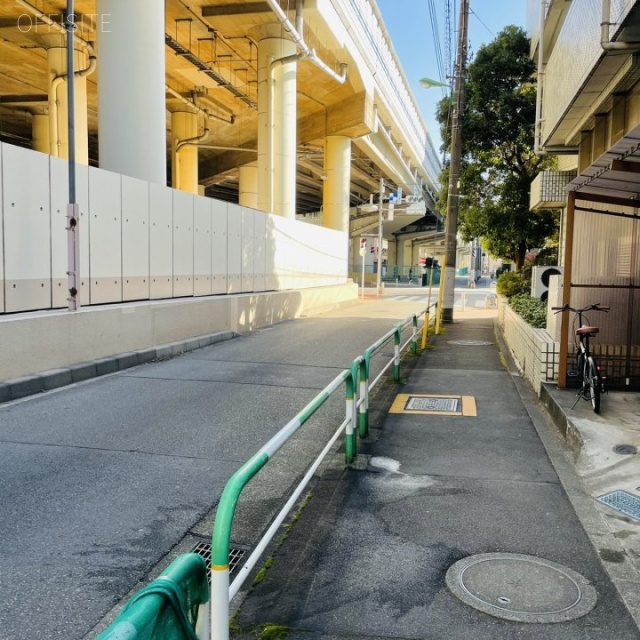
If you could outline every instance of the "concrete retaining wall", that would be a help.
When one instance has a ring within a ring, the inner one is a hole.
[[[532,328],[509,306],[506,298],[498,295],[498,323],[509,348],[520,367],[524,376],[529,380],[537,394],[540,395],[542,383],[557,380],[559,355],[559,343],[554,341],[545,330]]]
[[[302,315],[321,311],[357,300],[358,288],[354,283],[340,285],[287,291],[141,302],[81,308],[78,312],[60,311],[33,312],[0,317],[0,380],[7,380],[124,353],[137,351],[160,345],[225,331],[244,332]]]

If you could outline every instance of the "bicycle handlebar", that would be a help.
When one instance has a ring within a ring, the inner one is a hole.
[[[551,307],[551,309],[557,312],[571,311],[575,313],[581,313],[592,310],[608,312],[610,309],[610,305],[602,305],[598,303],[588,305],[580,309],[576,309],[571,307],[567,304],[561,307]]]

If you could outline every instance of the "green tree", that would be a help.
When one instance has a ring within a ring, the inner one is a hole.
[[[465,102],[462,117],[462,154],[460,176],[459,230],[466,240],[480,236],[485,248],[494,256],[515,262],[518,271],[522,268],[527,250],[543,246],[547,237],[553,235],[558,223],[557,212],[546,210],[530,211],[529,198],[531,182],[541,171],[553,167],[554,159],[534,154],[536,89],[531,80],[536,67],[529,56],[530,43],[523,29],[508,25],[491,43],[480,48],[468,69],[465,85]],[[445,150],[450,147],[451,136],[449,115],[453,96],[448,96],[439,103],[437,114]],[[448,167],[441,176],[440,207],[446,214]]]

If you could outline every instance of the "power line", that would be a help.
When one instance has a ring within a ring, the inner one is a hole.
[[[475,11],[473,11],[470,7],[470,13],[473,14],[483,27],[488,31],[491,36],[495,38],[495,34],[482,20]]]
[[[428,4],[434,48],[435,55],[438,71],[439,78],[441,82],[446,82],[446,74],[443,60],[441,43],[436,10],[434,0],[429,0]]]
[[[445,26],[446,48],[446,70],[448,78],[453,76],[453,56],[452,49],[453,35],[452,12],[452,0],[446,0],[445,11]]]

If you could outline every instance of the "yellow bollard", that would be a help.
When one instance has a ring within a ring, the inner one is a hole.
[[[427,311],[425,315],[421,348],[423,350],[425,349],[428,341],[428,327],[430,319],[429,309],[431,305],[431,300],[433,280],[434,269],[432,266],[430,273],[430,280],[429,285]]]
[[[430,317],[428,311],[425,315],[425,316],[421,346],[421,348],[423,351],[426,347],[428,340],[428,326],[430,321]]]
[[[446,268],[446,254],[443,259],[443,263],[441,269],[441,274],[439,286],[438,305],[437,309],[436,322],[436,326],[435,331],[436,335],[440,335],[440,328],[441,322],[443,301],[444,291],[444,276]]]

